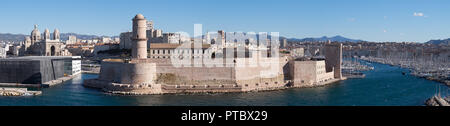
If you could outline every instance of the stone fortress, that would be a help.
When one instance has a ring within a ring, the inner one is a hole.
[[[98,78],[85,80],[83,84],[84,86],[101,89],[106,92],[118,94],[129,94],[133,95],[152,94],[189,93],[241,92],[282,89],[293,87],[310,87],[328,84],[342,79],[340,71],[340,66],[342,62],[342,44],[328,43],[327,47],[330,51],[325,54],[325,59],[299,59],[296,57],[288,55],[278,55],[278,40],[269,43],[274,50],[262,50],[245,48],[245,55],[240,55],[236,53],[236,48],[231,48],[231,52],[227,47],[217,45],[227,45],[219,41],[227,42],[223,39],[224,31],[219,31],[218,43],[199,43],[193,42],[186,44],[162,43],[148,43],[149,37],[148,23],[143,15],[139,14],[132,19],[133,29],[130,36],[132,55],[131,59],[106,59],[102,61],[100,73]],[[183,62],[173,62],[175,61],[185,61]]]

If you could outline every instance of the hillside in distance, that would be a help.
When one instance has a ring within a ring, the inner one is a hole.
[[[431,40],[425,43],[429,44],[444,45],[450,45],[450,38],[442,40]]]
[[[338,42],[365,42],[364,40],[352,39],[337,35],[338,36],[330,37],[325,36],[317,38],[311,38],[313,37],[299,39],[297,38],[288,38],[288,41],[295,42],[325,42],[329,40],[335,42],[335,41]]]

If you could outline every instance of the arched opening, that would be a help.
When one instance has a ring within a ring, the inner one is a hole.
[[[55,56],[55,47],[53,46],[52,45],[50,49],[51,51],[51,56]]]

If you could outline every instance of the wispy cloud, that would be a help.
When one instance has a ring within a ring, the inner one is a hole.
[[[423,14],[425,13],[419,12],[414,12],[413,16],[420,17],[427,17]]]

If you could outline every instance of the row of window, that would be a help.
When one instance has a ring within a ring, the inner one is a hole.
[[[186,52],[186,53],[190,53],[189,52],[188,50],[168,50],[163,49],[159,50],[151,50],[152,53],[150,54],[167,54],[165,53],[169,54],[173,53],[178,54],[182,54]],[[191,53],[200,53],[200,50],[191,50]],[[202,49],[202,54],[205,54],[205,49]]]
[[[151,56],[149,58],[157,59],[164,58],[162,59],[167,58],[171,58],[171,56]],[[204,56],[192,56],[192,58],[201,58]],[[186,56],[178,56],[178,58],[181,58],[179,59],[184,58],[189,58]]]
[[[250,85],[246,84],[243,86],[247,87]],[[256,83],[255,86],[259,86],[259,83]],[[265,85],[269,85],[268,81],[267,83],[266,81]],[[274,84],[278,84],[278,82],[274,82]]]

